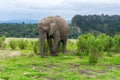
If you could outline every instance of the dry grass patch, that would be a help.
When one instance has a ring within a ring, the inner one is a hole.
[[[19,51],[15,51],[7,50],[0,50],[0,59],[10,58],[17,57],[22,55]]]

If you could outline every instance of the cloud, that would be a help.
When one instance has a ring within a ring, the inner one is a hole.
[[[103,14],[101,13],[108,14],[120,14],[120,1],[118,0],[0,0],[0,19],[5,19],[3,20],[8,19],[38,19],[51,15],[59,15],[67,19],[71,19],[75,14],[83,14],[81,15],[90,14]]]

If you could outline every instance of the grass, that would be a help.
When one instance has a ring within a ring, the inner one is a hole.
[[[33,51],[28,49],[24,50],[17,49],[15,50],[11,50],[8,45],[6,50],[0,50],[0,80],[120,80],[120,53],[117,53],[111,56],[108,56],[106,55],[100,59],[99,59],[98,63],[94,65],[90,65],[88,56],[80,57],[75,55],[75,53],[77,49],[75,40],[70,40],[75,42],[74,43],[73,45],[69,40],[67,47],[67,54],[65,54],[59,53],[59,56],[55,57],[48,56],[48,58],[41,58],[40,55],[35,55]],[[6,42],[7,43],[12,39],[7,39]],[[33,40],[33,41],[38,39],[30,39]],[[15,41],[17,39],[16,37]],[[69,45],[71,46],[68,46]]]
[[[94,65],[90,65],[88,62],[88,57],[79,58],[81,57],[71,55],[68,53],[64,55],[60,53],[58,57],[53,57],[49,56],[48,58],[42,58],[38,55],[39,56],[34,55],[30,55],[30,54],[26,56],[27,55],[22,55],[15,57],[8,58],[0,60],[0,80],[120,80],[120,54],[117,54],[111,57],[105,57],[100,59],[98,64]]]

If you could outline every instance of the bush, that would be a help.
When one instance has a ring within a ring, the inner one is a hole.
[[[98,62],[98,59],[102,56],[103,52],[103,46],[101,41],[98,37],[97,39],[94,39],[94,41],[92,45],[90,46],[88,47],[90,47],[89,52],[89,62],[90,64],[94,64]]]
[[[3,37],[0,37],[0,49],[4,49],[5,47],[5,36],[1,36]]]
[[[18,40],[18,45],[19,49],[23,50],[27,47],[28,41],[26,40],[21,39],[23,40]]]
[[[39,43],[40,45],[39,40],[35,41],[32,41],[31,44],[32,44],[32,48],[33,52],[37,55],[40,53],[39,50],[40,48]],[[45,55],[47,55],[48,51],[49,53],[49,48],[47,42],[48,41],[44,41],[44,49],[43,50]]]
[[[38,55],[39,51],[39,41],[37,40],[38,41],[34,41],[30,42],[32,43],[32,49],[35,54]]]
[[[76,51],[76,42],[77,41],[67,40],[67,46],[66,46],[68,51]]]
[[[12,39],[9,43],[9,44],[11,48],[11,49],[15,50],[17,46],[17,41],[13,40]]]
[[[89,51],[91,47],[94,47],[92,45],[94,42],[95,37],[91,34],[90,33],[88,34],[84,34],[79,36],[78,39],[77,43],[77,47],[78,53],[77,51],[78,55],[82,56],[83,55],[89,55]]]
[[[120,50],[120,35],[115,35],[112,39],[112,43],[111,41],[112,44],[111,51],[115,52],[119,52]]]
[[[107,51],[109,47],[110,41],[110,36],[109,36],[105,34],[100,34],[97,36],[97,40],[98,38],[101,42],[101,46],[102,44],[104,48],[104,51]]]
[[[89,56],[89,62],[90,64],[94,64],[98,62],[98,58],[102,55],[104,47],[103,48],[103,43],[100,38],[99,40],[99,37],[95,38],[92,34],[88,33],[89,34],[84,34],[79,36],[78,39],[77,43],[78,53],[80,56],[87,55]]]

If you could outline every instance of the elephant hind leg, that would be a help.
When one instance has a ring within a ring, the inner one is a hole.
[[[63,39],[65,40],[62,40],[63,47],[62,51],[64,55],[66,51],[66,47],[67,39]]]

